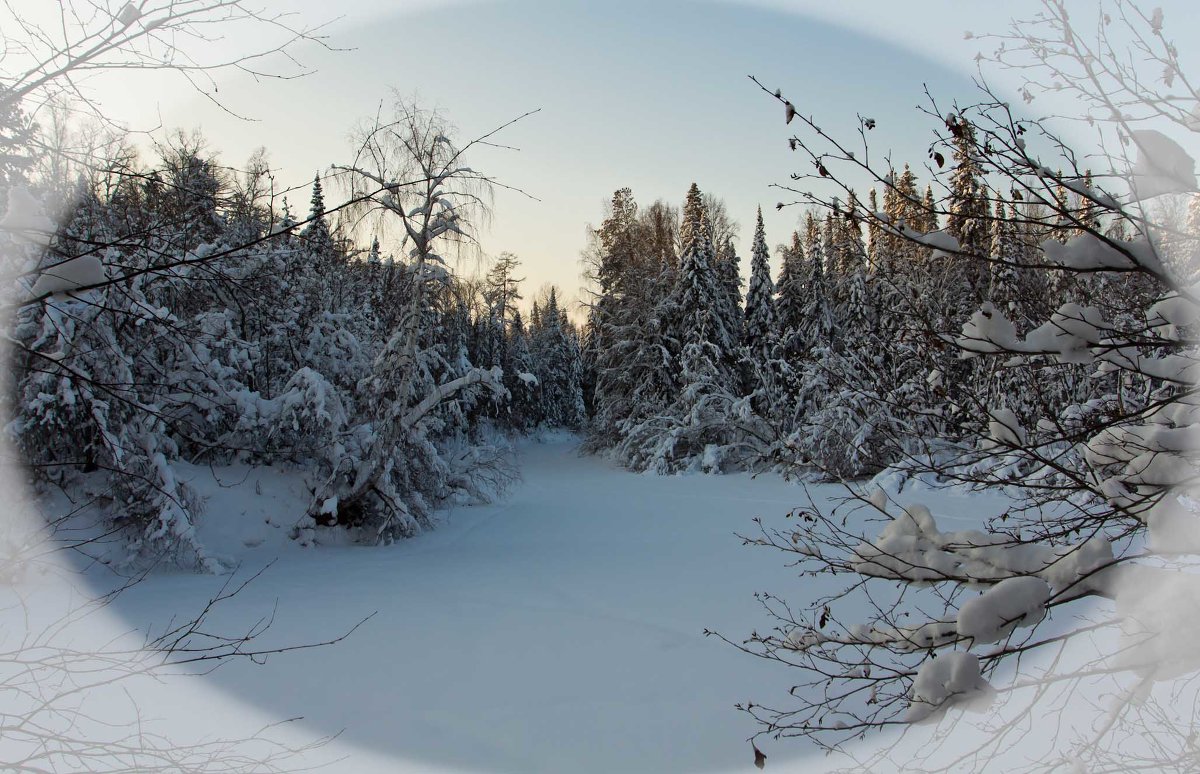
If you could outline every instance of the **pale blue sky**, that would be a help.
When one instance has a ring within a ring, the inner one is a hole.
[[[732,216],[743,224],[739,251],[745,259],[756,206],[763,205],[771,245],[787,240],[799,210],[773,211],[782,194],[768,187],[799,168],[800,158],[788,151],[781,107],[746,79],[749,72],[784,90],[802,110],[811,110],[828,129],[852,131],[856,111],[879,120],[874,139],[898,159],[922,163],[932,127],[915,112],[924,82],[938,95],[971,99],[974,43],[963,40],[963,30],[999,29],[1013,14],[1026,13],[1037,4],[1027,0],[1004,4],[929,2],[898,3],[856,2],[654,2],[423,2],[400,6],[369,0],[342,3],[332,10],[312,0],[289,0],[307,20],[342,14],[329,28],[330,44],[354,50],[299,52],[316,73],[296,81],[252,83],[234,78],[222,83],[220,97],[234,109],[259,119],[251,124],[231,118],[178,88],[156,91],[155,85],[107,94],[114,111],[139,126],[154,125],[200,127],[228,164],[239,164],[259,144],[268,147],[281,184],[305,184],[314,172],[349,157],[348,129],[374,110],[392,86],[444,111],[468,138],[534,108],[542,109],[497,138],[521,151],[483,149],[470,164],[538,198],[538,202],[504,191],[497,192],[493,223],[478,234],[485,254],[513,251],[524,261],[527,295],[549,281],[575,295],[587,222],[598,223],[614,188],[629,186],[642,204],[661,197],[678,204],[692,181],[725,199]],[[290,196],[294,210],[307,207],[306,189]]]

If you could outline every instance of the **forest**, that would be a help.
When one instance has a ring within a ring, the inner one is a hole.
[[[377,656],[490,585],[502,615],[475,633],[504,640],[541,604],[569,643],[599,619],[652,650],[686,649],[658,669],[764,662],[772,677],[734,670],[713,681],[730,716],[700,724],[715,748],[674,762],[658,729],[645,770],[781,765],[809,748],[836,755],[821,765],[903,770],[1190,771],[1198,764],[1194,736],[1197,515],[1196,257],[1200,250],[1200,193],[1190,148],[1199,102],[1159,10],[1121,0],[1096,6],[1101,32],[1090,38],[1060,0],[982,40],[990,65],[1039,73],[1023,87],[1026,107],[1042,92],[1073,91],[1103,152],[1076,151],[1054,124],[1012,104],[985,82],[948,105],[927,91],[915,117],[933,138],[923,158],[881,156],[888,121],[856,114],[852,133],[829,131],[797,87],[776,89],[754,75],[742,85],[773,111],[788,163],[756,212],[735,212],[720,191],[680,182],[680,199],[639,202],[629,186],[614,191],[579,243],[580,288],[541,283],[516,252],[480,250],[498,191],[524,191],[476,167],[532,110],[477,136],[461,134],[445,114],[395,91],[310,181],[289,186],[278,180],[268,145],[235,167],[199,131],[163,133],[150,141],[119,130],[92,104],[72,102],[79,74],[138,66],[184,74],[230,67],[255,72],[261,51],[195,68],[162,36],[234,21],[285,32],[278,54],[321,36],[233,0],[73,4],[65,48],[21,12],[5,38],[34,61],[0,78],[0,248],[7,266],[6,470],[15,503],[4,556],[13,608],[26,617],[0,649],[0,682],[20,698],[0,713],[10,744],[0,750],[16,771],[285,770],[313,764],[329,740],[314,743],[176,742],[77,703],[117,682],[177,670],[333,661],[328,679],[357,679],[369,658],[418,675],[420,663]],[[462,756],[439,761],[438,730],[402,738],[433,763],[512,770],[628,770],[619,746],[575,760],[575,749],[491,741],[492,716],[470,716]],[[109,652],[53,639],[124,599],[142,641]],[[736,580],[747,617],[729,616],[721,584],[667,554],[724,557],[728,547],[764,573]],[[38,624],[47,556],[77,585],[59,618]],[[1036,719],[1059,708],[1077,722],[1016,763],[1017,740],[1040,740]],[[255,590],[276,573],[275,610],[304,609],[321,630],[275,622]],[[454,662],[483,658],[445,628],[446,653],[426,652],[456,687]],[[720,602],[646,601],[692,579]],[[398,612],[369,589],[385,586],[401,599],[426,579],[437,590]],[[762,209],[793,213],[792,232],[768,234]],[[501,673],[540,637],[529,633],[488,671]],[[529,702],[562,681],[516,665],[513,675],[536,675]],[[295,666],[263,679],[261,693],[301,680]],[[327,583],[352,600],[353,621],[321,594]],[[550,675],[569,668],[565,643],[543,658]],[[373,694],[361,704],[373,712],[415,712]],[[612,698],[657,718],[656,699]],[[672,688],[670,708],[687,720],[685,689]],[[560,550],[578,562],[546,564]],[[623,728],[608,714],[595,727]]]

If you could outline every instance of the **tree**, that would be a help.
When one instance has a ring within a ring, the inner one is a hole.
[[[850,485],[846,501],[832,510],[819,502],[798,510],[796,527],[764,529],[748,541],[785,551],[801,571],[846,578],[845,590],[800,607],[772,594],[761,598],[775,625],[737,647],[797,668],[805,675],[786,708],[742,705],[762,723],[760,735],[803,736],[831,750],[872,731],[930,721],[939,727],[914,762],[923,768],[982,769],[1024,736],[1029,721],[1049,702],[1100,688],[1116,701],[1078,738],[1053,737],[1041,768],[1192,770],[1198,763],[1190,735],[1194,709],[1172,728],[1166,706],[1198,667],[1179,632],[1195,619],[1170,599],[1192,583],[1178,571],[1195,557],[1197,461],[1194,446],[1167,439],[1197,431],[1193,327],[1200,309],[1183,267],[1159,250],[1156,222],[1143,202],[1166,158],[1183,150],[1163,132],[1141,128],[1153,117],[1190,127],[1169,100],[1163,100],[1141,62],[1182,79],[1175,50],[1162,31],[1162,12],[1142,13],[1129,3],[1116,3],[1120,16],[1103,15],[1099,41],[1090,45],[1072,26],[1063,3],[1047,0],[1042,16],[1015,24],[995,56],[1036,72],[1083,73],[1073,85],[1098,108],[1090,120],[1103,132],[1143,133],[1137,159],[1109,158],[1130,189],[1085,187],[1071,151],[1047,125],[1023,118],[985,87],[979,103],[945,112],[932,101],[926,112],[943,126],[932,153],[959,153],[944,200],[927,202],[926,225],[948,217],[947,235],[880,220],[879,227],[979,274],[998,264],[1016,273],[1065,271],[1073,289],[1096,278],[1124,286],[1096,303],[1087,297],[1057,298],[1052,312],[1021,333],[994,302],[979,302],[969,273],[953,287],[976,307],[959,327],[938,332],[964,359],[1010,369],[1037,399],[1024,417],[977,384],[961,384],[959,432],[910,433],[893,439],[902,475],[1003,491],[1013,499],[1004,512],[972,529],[948,529],[924,504],[873,485]],[[1030,220],[1017,201],[1062,212],[1057,186],[1073,190],[1097,210],[1071,223],[1077,234],[1064,242],[1042,238],[1025,258],[991,251],[975,225],[988,217],[1004,221],[998,243],[1014,237]],[[805,133],[792,139],[844,193],[850,170],[892,187],[886,172],[876,170],[806,116],[796,114]],[[1043,385],[1045,375],[1082,366],[1097,374],[1086,394],[1062,397]],[[993,199],[1008,193],[1001,209],[979,213],[966,180],[987,175]],[[1097,660],[1071,648],[1101,632],[1119,632],[1119,656],[1103,648]],[[992,704],[992,723],[971,737],[958,708]],[[1146,57],[1126,57],[1105,25],[1123,24]],[[797,190],[809,203],[833,207],[827,195]],[[1185,173],[1170,185],[1195,190],[1195,178]],[[944,749],[950,738],[967,739],[966,751]],[[901,414],[909,428],[922,419],[920,409]],[[903,407],[881,395],[873,404],[895,411]],[[1030,663],[1038,653],[1055,654],[1043,667]],[[1092,611],[1081,603],[1089,598],[1109,601]],[[1117,222],[1127,237],[1112,237]]]
[[[740,261],[730,237],[727,237],[723,245],[716,251],[715,262],[715,270],[717,290],[717,298],[723,318],[723,325],[730,333],[736,345],[742,338],[743,312],[742,281],[740,267]]]
[[[546,412],[539,383],[536,377],[537,366],[530,349],[530,337],[519,310],[514,310],[508,333],[508,350],[510,354],[511,376],[506,370],[506,381],[511,397],[509,406],[512,426],[520,431],[531,430],[544,420]],[[574,418],[580,425],[583,420],[583,416]]]
[[[490,306],[496,310],[501,320],[507,322],[517,313],[516,302],[521,300],[519,289],[520,284],[525,279],[514,276],[521,260],[511,253],[505,252],[500,254],[487,274],[485,296]]]
[[[704,356],[712,359],[715,366],[722,367],[729,365],[731,352],[737,339],[734,331],[728,329],[719,276],[716,266],[717,258],[698,186],[693,183],[688,193],[683,215],[680,240],[682,246],[679,272],[671,299],[678,317],[673,321],[676,338],[683,348],[692,345],[699,349],[710,350]]]
[[[544,304],[539,305],[539,323],[532,331],[531,353],[539,391],[539,412],[542,422],[550,426],[578,429],[583,425],[585,418],[583,408],[578,346],[574,339],[573,328],[559,304],[557,288],[551,286],[547,292]]]
[[[11,44],[0,114],[20,104],[39,107],[62,98],[78,101],[100,120],[107,120],[99,106],[89,100],[81,82],[89,76],[115,71],[156,70],[173,72],[208,99],[216,101],[216,79],[222,72],[237,70],[262,79],[298,78],[308,72],[292,53],[302,42],[324,43],[317,27],[295,27],[288,13],[267,14],[239,0],[152,0],[136,4],[107,1],[94,4],[62,3],[48,16],[7,5],[3,12],[5,37]],[[262,45],[251,50],[237,49],[219,58],[205,58],[202,51],[213,38],[210,29],[237,29]],[[270,62],[287,64],[284,69],[271,68]]]
[[[775,309],[775,289],[771,277],[761,207],[758,211],[752,247],[752,267],[750,283],[746,298],[744,332],[744,343],[751,351],[753,357],[761,359],[766,358],[773,348],[772,340],[778,333]]]
[[[657,416],[676,393],[678,376],[674,361],[677,344],[668,328],[667,297],[672,286],[676,265],[675,234],[663,231],[675,224],[674,212],[667,205],[657,202],[641,214],[631,191],[627,187],[614,192],[607,217],[593,235],[589,274],[596,287],[590,307],[587,330],[589,359],[595,385],[588,448],[616,449],[631,429],[651,417]]]
[[[811,270],[805,266],[806,252],[799,232],[793,232],[791,246],[779,246],[778,251],[781,257],[781,267],[778,282],[776,286],[777,294],[776,305],[778,316],[780,333],[787,340],[792,340],[804,329],[807,285],[811,282]],[[807,257],[812,258],[811,251]]]
[[[805,219],[805,244],[809,264],[806,277],[799,331],[800,340],[805,348],[831,345],[834,334],[834,322],[827,260],[829,246],[814,215],[810,210]]]
[[[449,474],[428,436],[432,429],[427,421],[440,405],[466,390],[470,394],[481,388],[504,394],[500,367],[474,368],[447,381],[437,381],[437,365],[441,359],[429,337],[437,296],[451,279],[439,245],[465,243],[471,215],[483,207],[490,180],[462,165],[462,155],[480,139],[456,149],[446,123],[435,114],[397,100],[393,120],[377,120],[363,129],[355,158],[350,164],[334,167],[347,175],[352,199],[361,201],[365,209],[383,216],[380,228],[399,227],[399,245],[407,250],[404,307],[362,386],[364,414],[362,431],[353,430],[350,435],[366,439],[356,453],[327,460],[305,519],[296,528],[304,536],[318,523],[362,523],[379,542],[407,536],[429,525],[428,504],[449,495]],[[404,458],[409,467],[401,470],[395,463]]]
[[[695,182],[688,191],[680,229],[680,262],[670,294],[659,305],[655,315],[666,323],[662,326],[672,347],[669,352],[679,370],[678,387],[667,404],[645,414],[641,421],[631,424],[618,450],[628,465],[661,471],[698,466],[717,471],[726,464],[727,451],[740,441],[739,430],[731,416],[736,403],[743,398],[736,354],[740,336],[728,327],[729,305],[723,292],[704,201]]]

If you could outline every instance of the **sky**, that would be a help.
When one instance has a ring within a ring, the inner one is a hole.
[[[746,78],[751,73],[783,92],[824,127],[843,134],[854,131],[856,113],[877,119],[873,140],[898,160],[924,164],[933,126],[916,112],[925,84],[941,98],[972,98],[973,56],[982,46],[962,33],[1001,30],[1013,15],[1026,15],[1038,6],[1030,0],[1002,4],[975,2],[808,2],[804,0],[600,2],[530,0],[505,2],[351,0],[331,7],[315,0],[283,0],[263,5],[294,10],[296,24],[323,24],[329,50],[305,44],[295,54],[312,73],[296,80],[257,81],[234,73],[220,79],[218,98],[234,116],[167,76],[118,76],[91,84],[108,113],[136,129],[199,128],[225,164],[240,165],[259,145],[267,147],[279,187],[300,187],[288,197],[294,211],[306,211],[312,176],[351,156],[350,129],[388,101],[392,90],[445,113],[466,141],[531,110],[539,111],[505,130],[495,140],[516,149],[483,148],[468,159],[472,167],[524,192],[497,190],[491,220],[476,231],[483,258],[461,269],[486,269],[486,258],[507,250],[522,259],[526,298],[545,283],[557,284],[572,298],[578,289],[588,224],[598,225],[614,189],[628,186],[642,205],[661,198],[678,206],[692,182],[725,200],[730,215],[742,225],[738,248],[746,273],[756,207],[763,206],[769,245],[788,241],[801,209],[774,210],[775,203],[795,198],[770,187],[803,168],[799,155],[789,151],[782,107]],[[233,49],[262,43],[236,34],[216,45]]]

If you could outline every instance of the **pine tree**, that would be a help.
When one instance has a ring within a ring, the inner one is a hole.
[[[872,272],[885,270],[884,265],[885,259],[890,266],[890,257],[884,252],[883,233],[877,216],[880,212],[877,193],[875,188],[870,188],[868,198],[869,211],[867,221],[867,263]]]
[[[693,183],[687,195],[680,227],[680,251],[677,271],[664,266],[659,278],[670,276],[673,281],[670,293],[655,304],[652,323],[624,345],[629,362],[649,364],[649,370],[668,373],[674,384],[666,397],[654,381],[632,386],[629,412],[620,424],[621,436],[613,449],[620,460],[632,468],[665,471],[694,466],[720,468],[722,453],[713,450],[728,449],[736,433],[732,411],[741,394],[738,341],[727,326],[706,207],[697,185]]]
[[[947,125],[953,136],[955,166],[951,174],[949,186],[948,218],[945,231],[959,242],[958,255],[946,257],[945,262],[952,281],[948,286],[948,295],[943,299],[948,308],[953,307],[950,325],[957,326],[966,320],[982,299],[986,285],[986,263],[979,259],[986,256],[990,240],[989,211],[982,170],[976,156],[974,127],[963,117],[951,115],[947,121]]]
[[[998,200],[995,205],[991,244],[989,254],[992,260],[989,266],[990,273],[988,299],[1012,321],[1017,311],[1019,289],[1017,285],[1017,270],[1014,265],[1021,257],[1014,225],[1008,217],[1004,203]]]
[[[857,272],[866,271],[868,265],[867,254],[861,227],[861,207],[853,190],[851,189],[847,206],[835,223],[837,244],[837,252],[840,257],[840,273],[850,276]]]
[[[831,344],[834,332],[834,320],[825,260],[827,245],[826,235],[814,214],[810,212],[805,220],[805,241],[809,264],[800,324],[798,331],[801,344],[807,349]]]
[[[782,261],[777,290],[777,298],[776,307],[779,333],[785,342],[790,342],[789,347],[794,346],[796,337],[805,325],[805,318],[807,286],[809,282],[809,269],[805,264],[806,254],[799,232],[793,232],[791,246],[780,248]],[[812,220],[812,214],[808,213],[808,219]]]
[[[563,310],[559,307],[556,288],[551,287],[540,316],[541,325],[533,332],[532,355],[540,393],[539,410],[543,421],[552,426],[579,429],[584,421],[578,347],[572,340],[571,325]]]
[[[740,259],[737,254],[731,237],[727,236],[717,252],[715,259],[715,271],[718,296],[724,325],[735,342],[740,341],[742,333],[742,282],[740,266]]]
[[[673,222],[671,208],[656,202],[640,219],[632,193],[625,187],[614,194],[607,217],[595,234],[595,277],[598,287],[588,318],[588,338],[594,385],[592,430],[588,444],[593,448],[615,448],[632,425],[658,412],[673,399],[677,389],[676,343],[669,338],[667,330],[669,314],[664,306],[675,269],[674,236],[657,233]],[[534,306],[534,328],[538,328],[538,305]]]
[[[983,173],[975,154],[975,129],[966,119],[952,115],[947,123],[954,137],[954,168],[951,174],[949,186],[948,219],[945,231],[958,241],[960,251],[971,256],[985,256],[988,245],[987,199],[982,180]]]
[[[544,408],[542,404],[542,391],[540,383],[536,379],[536,368],[530,348],[530,338],[519,310],[513,310],[508,332],[508,350],[510,354],[510,368],[505,374],[505,384],[511,395],[509,406],[509,422],[512,427],[520,431],[526,431],[540,424],[544,418]]]
[[[905,164],[903,170],[898,176],[893,173],[893,181],[885,190],[883,200],[883,211],[890,227],[881,237],[882,249],[877,261],[886,265],[885,274],[892,275],[906,273],[927,255],[928,251],[901,234],[902,229],[910,229],[921,234],[935,229],[929,229],[925,212],[918,195],[916,177],[909,166]],[[928,193],[932,197],[932,188]]]
[[[752,357],[764,359],[770,355],[777,330],[774,295],[775,289],[771,278],[767,246],[761,208],[759,208],[753,237],[751,277],[746,299],[743,342],[751,351]]]
[[[496,312],[502,322],[507,323],[517,311],[516,302],[522,299],[519,289],[520,284],[525,279],[514,276],[520,264],[520,260],[510,252],[503,252],[498,257],[485,278],[485,300]]]
[[[378,237],[373,237],[366,261],[366,269],[364,276],[366,287],[364,295],[368,307],[368,311],[375,330],[379,329],[383,315],[385,300],[385,275]]]
[[[300,232],[300,236],[307,244],[308,248],[313,255],[326,256],[332,251],[333,237],[326,220],[326,209],[320,175],[314,175],[310,203],[308,222]]]
[[[733,332],[727,328],[718,276],[715,266],[715,257],[698,186],[694,182],[688,193],[683,215],[680,240],[681,245],[680,268],[671,300],[675,315],[673,322],[673,336],[679,343],[681,351],[691,347],[691,356],[709,358],[727,384],[731,385],[733,354],[737,341]]]

